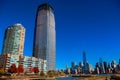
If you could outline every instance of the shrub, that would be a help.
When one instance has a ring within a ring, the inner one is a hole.
[[[40,76],[44,76],[45,75],[44,71],[41,71],[40,74]]]
[[[0,68],[0,75],[4,75],[5,74],[5,70],[2,68]]]
[[[19,73],[23,73],[24,71],[23,65],[19,65],[17,71]]]
[[[16,73],[17,71],[16,65],[14,64],[12,64],[8,70],[8,72],[12,73]]]
[[[34,73],[38,73],[39,71],[38,67],[34,67]]]

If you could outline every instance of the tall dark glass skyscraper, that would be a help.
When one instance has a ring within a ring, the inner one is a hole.
[[[105,73],[104,65],[102,59],[102,58],[99,59],[100,69],[101,73]]]
[[[87,53],[83,52],[83,72],[86,73],[87,71],[87,65],[86,54]]]
[[[34,42],[33,56],[39,58],[47,60],[47,70],[55,70],[56,68],[55,69],[56,63],[56,45],[55,47],[56,43],[56,35],[55,26],[55,22],[53,8],[48,4],[43,4],[39,6],[37,12],[35,25],[35,29]]]

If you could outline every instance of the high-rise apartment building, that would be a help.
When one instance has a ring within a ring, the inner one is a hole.
[[[47,60],[47,70],[55,70],[56,68],[56,45],[55,47],[56,43],[56,35],[55,26],[55,22],[53,8],[48,4],[43,4],[39,6],[37,12],[36,19],[35,28],[34,43],[33,55],[34,57],[42,59]]]
[[[23,55],[24,46],[25,32],[25,28],[20,24],[15,24],[11,26],[6,29],[5,34],[3,45],[2,52],[2,54],[12,54]]]

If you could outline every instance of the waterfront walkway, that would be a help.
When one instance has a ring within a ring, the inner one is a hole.
[[[13,77],[12,78],[10,77],[0,77],[0,80],[55,80],[55,78],[51,78],[41,77],[36,78],[34,77],[27,77],[21,76],[23,77],[15,77],[17,76]]]

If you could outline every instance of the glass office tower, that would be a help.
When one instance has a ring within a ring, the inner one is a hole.
[[[83,52],[83,72],[86,73],[87,73],[87,63],[86,54],[87,53]]]
[[[56,39],[55,24],[54,15],[53,8],[48,4],[43,4],[39,6],[37,12],[35,25],[34,42],[33,56],[39,58],[46,60],[47,60],[47,70],[55,70],[56,68],[55,69],[56,63]]]
[[[25,32],[25,28],[20,24],[15,24],[11,26],[6,29],[5,34],[3,46],[2,50],[2,54],[10,54],[23,55],[24,46]]]

